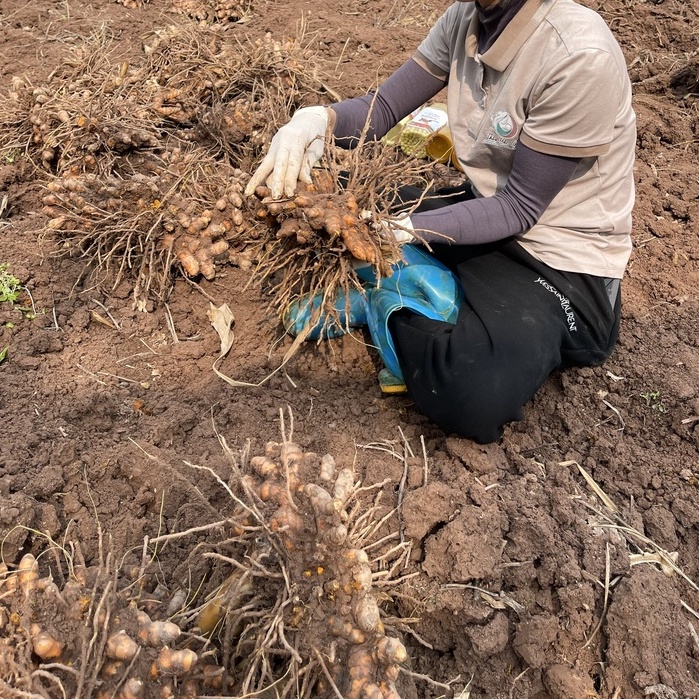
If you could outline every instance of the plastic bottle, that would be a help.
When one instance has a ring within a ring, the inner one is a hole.
[[[446,125],[430,136],[425,143],[425,148],[427,156],[431,159],[441,163],[448,163],[452,157],[453,149],[453,143],[449,126]]]
[[[399,143],[404,153],[420,158],[427,157],[425,145],[428,138],[446,126],[448,121],[446,104],[440,103],[434,103],[423,108],[406,124],[401,133]]]
[[[448,163],[450,160],[452,164],[459,172],[464,172],[458,158],[453,143],[449,126],[447,125],[431,136],[427,141],[425,145],[428,157],[440,163]]]
[[[402,132],[405,127],[417,114],[420,110],[415,110],[401,120],[382,137],[381,141],[390,146],[398,146]]]

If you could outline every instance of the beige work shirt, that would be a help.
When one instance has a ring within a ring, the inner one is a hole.
[[[479,19],[473,2],[455,2],[437,22],[413,58],[434,76],[448,80],[448,110],[450,130],[459,162],[478,196],[491,196],[504,188],[511,169],[517,140],[541,153],[582,158],[573,178],[554,199],[537,223],[520,237],[520,242],[531,255],[556,269],[608,277],[621,278],[631,252],[631,215],[634,199],[633,168],[636,136],[635,117],[631,104],[631,88],[624,57],[609,28],[597,13],[570,0],[528,0],[485,54],[477,54]]]

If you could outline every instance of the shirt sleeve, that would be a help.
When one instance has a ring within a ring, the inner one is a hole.
[[[613,132],[619,105],[617,96],[624,94],[622,77],[613,58],[608,52],[598,49],[586,49],[573,52],[564,60],[560,60],[543,74],[532,94],[527,117],[520,137],[522,142],[531,149],[547,154],[571,157],[588,157],[601,155],[607,152],[613,139]]]
[[[342,147],[349,148],[355,145],[360,136],[369,117],[370,127],[366,135],[369,140],[380,138],[402,119],[437,94],[444,86],[444,81],[432,75],[410,58],[380,85],[377,92],[333,104],[332,108],[337,117],[333,132],[337,143]]]
[[[460,2],[454,2],[437,21],[430,31],[428,35],[419,46],[414,58],[420,65],[438,78],[446,79],[450,73],[452,50],[458,40],[459,33],[463,34],[467,25],[467,12],[469,17],[473,13],[472,3]]]
[[[505,188],[494,196],[478,198],[411,215],[411,221],[421,238],[428,242],[464,245],[486,243],[523,234],[536,223],[553,199],[572,178],[581,159],[548,155],[532,150],[520,142],[515,150],[513,166]]]

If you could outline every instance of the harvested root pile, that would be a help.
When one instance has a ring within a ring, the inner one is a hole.
[[[203,141],[212,138],[242,165],[245,157],[254,158],[279,125],[285,122],[296,105],[310,99],[316,102],[323,87],[313,68],[310,53],[297,40],[275,41],[269,34],[263,39],[241,41],[226,34],[216,26],[201,26],[189,23],[182,26],[175,25],[153,32],[145,41],[143,47],[147,58],[143,70],[156,85],[151,105],[157,116],[174,127],[179,125],[184,131],[175,129],[174,133],[183,136],[190,129],[189,137]]]
[[[39,166],[59,174],[67,170],[111,172],[115,159],[143,149],[156,150],[173,136],[211,146],[212,136],[220,147],[233,137],[229,152],[237,156],[236,166],[255,157],[276,127],[288,119],[290,109],[324,89],[311,66],[309,53],[296,41],[275,42],[271,36],[255,41],[233,41],[218,28],[184,24],[153,32],[144,43],[145,59],[136,65],[121,60],[106,29],[98,31],[81,44],[73,46],[47,85],[37,86],[15,77],[11,91],[0,97],[0,150],[24,150]]]
[[[176,261],[188,276],[202,275],[209,280],[215,277],[217,264],[237,261],[236,253],[230,251],[230,239],[239,237],[246,228],[242,193],[249,175],[222,162],[212,160],[205,149],[191,147],[183,151],[178,148],[166,150],[158,157],[149,155],[136,162],[140,169],[125,176],[100,176],[94,173],[59,176],[47,184],[48,193],[43,196],[44,213],[50,217],[48,228],[59,233],[79,253],[97,261],[99,268],[115,271],[115,285],[128,272],[136,277],[135,297],[142,298],[151,290],[157,292],[168,288],[170,268]],[[207,202],[214,202],[210,208],[205,207]]]
[[[239,0],[173,0],[172,5],[173,11],[203,22],[240,23],[249,21],[251,17],[250,3]]]
[[[229,540],[197,546],[191,556],[212,558],[216,574],[227,576],[198,608],[185,592],[151,582],[146,563],[114,572],[108,562],[92,568],[85,566],[77,550],[52,566],[54,575],[40,577],[40,565],[31,553],[24,556],[16,568],[0,570],[0,618],[4,639],[0,644],[0,694],[8,699],[23,696],[137,699],[199,695],[296,697],[344,697],[348,699],[400,699],[396,684],[408,654],[405,648],[383,623],[379,603],[387,599],[409,549],[385,531],[394,512],[366,502],[366,496],[383,485],[360,489],[352,469],[336,469],[333,457],[304,452],[293,442],[268,443],[265,453],[238,467],[237,485],[228,488],[235,504]]]
[[[297,444],[288,441],[267,444],[265,455],[250,459],[251,474],[244,475],[240,482],[247,505],[239,518],[240,535],[228,543],[234,550],[243,545],[248,567],[236,565],[234,573],[199,614],[199,626],[203,632],[215,631],[223,638],[235,637],[229,653],[236,658],[248,658],[234,684],[235,693],[259,692],[274,685],[280,697],[336,696],[335,688],[347,699],[399,699],[394,683],[408,654],[399,639],[387,636],[376,597],[380,586],[376,581],[369,558],[364,547],[383,525],[376,508],[362,508],[352,469],[337,470],[333,457],[303,452]],[[381,579],[388,581],[404,561],[405,549],[400,546],[395,549],[391,567]],[[260,617],[259,605],[273,611]],[[376,549],[371,555],[381,558]],[[258,584],[265,580],[264,591]],[[261,530],[265,535],[260,546]]]
[[[24,555],[16,569],[9,571],[5,564],[0,564],[0,625],[3,630],[3,639],[0,643],[0,694],[6,698],[34,696],[54,697],[139,699],[143,697],[171,697],[184,690],[183,696],[193,696],[192,690],[201,687],[215,687],[222,668],[209,666],[193,649],[173,647],[184,634],[176,623],[164,620],[153,620],[144,607],[160,606],[163,588],[141,600],[140,607],[127,601],[138,592],[138,567],[117,577],[108,564],[88,568],[66,552],[67,573],[60,564],[56,569],[58,581],[51,575],[41,578],[38,560],[31,554]],[[183,595],[175,595],[164,613],[175,611],[184,600]],[[157,692],[148,690],[148,684],[157,687]]]
[[[214,278],[217,263],[238,260],[238,252],[228,253],[234,239],[245,242],[257,238],[254,216],[247,216],[249,234],[242,237],[245,226],[241,184],[277,125],[287,120],[291,109],[323,88],[312,69],[307,50],[295,41],[277,42],[269,36],[257,41],[233,41],[218,28],[189,24],[153,32],[144,43],[144,59],[137,65],[119,59],[107,30],[103,29],[72,49],[47,85],[36,87],[17,77],[9,94],[0,96],[0,151],[22,151],[47,173],[46,213],[50,218],[49,231],[71,244],[60,249],[82,253],[98,272],[117,271],[116,283],[126,274],[134,276],[134,301],[142,308],[150,294],[164,298],[171,287],[170,268],[174,261],[187,275]]]
[[[202,22],[243,23],[251,20],[251,10],[250,3],[243,0],[171,0],[171,7],[172,11]],[[130,9],[137,9],[147,4],[151,0],[116,0],[114,1]]]
[[[23,150],[49,177],[44,203],[51,234],[68,243],[60,250],[83,255],[90,271],[115,273],[117,285],[126,275],[134,279],[134,304],[143,309],[150,295],[165,299],[172,285],[170,270],[174,263],[189,277],[215,278],[218,264],[256,259],[256,279],[269,282],[270,307],[280,313],[303,294],[323,293],[319,314],[333,308],[336,291],[360,287],[351,263],[357,259],[373,265],[378,277],[387,275],[400,255],[397,244],[378,235],[376,223],[388,212],[399,185],[415,181],[426,167],[415,161],[399,161],[392,150],[361,142],[350,156],[329,146],[326,174],[291,200],[272,201],[266,188],[258,188],[258,197],[243,202],[241,189],[275,131],[298,105],[322,102],[323,83],[316,74],[308,51],[297,41],[275,42],[269,34],[262,40],[240,42],[230,38],[218,27],[192,24],[155,31],[144,40],[144,59],[137,64],[120,59],[105,28],[74,48],[46,85],[37,87],[17,78],[10,93],[0,97],[0,150]],[[371,223],[360,214],[370,211]]]
[[[14,78],[12,88],[7,96],[0,97],[0,123],[3,128],[0,145],[5,150],[25,151],[39,166],[48,170],[77,172],[81,171],[110,170],[115,157],[131,151],[157,148],[160,136],[158,123],[153,121],[148,111],[134,97],[133,76],[128,65],[124,63],[93,73],[87,81],[84,76],[67,76],[56,89],[45,86],[34,87],[22,78]]]

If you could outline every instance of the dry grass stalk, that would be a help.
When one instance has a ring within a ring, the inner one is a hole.
[[[622,518],[616,506],[588,473],[585,479],[607,509],[606,513],[590,503],[582,501],[583,505],[597,515],[599,519],[591,523],[591,526],[607,529],[613,529],[626,539],[627,543],[632,546],[635,552],[630,554],[630,565],[649,563],[657,564],[664,574],[670,576],[677,573],[694,591],[699,592],[699,586],[695,581],[685,574],[678,564],[679,557],[677,552],[668,552],[652,540],[630,525]],[[587,474],[582,467],[578,466],[582,474]],[[573,462],[561,462],[567,465],[577,464]],[[650,553],[645,548],[651,548]]]

